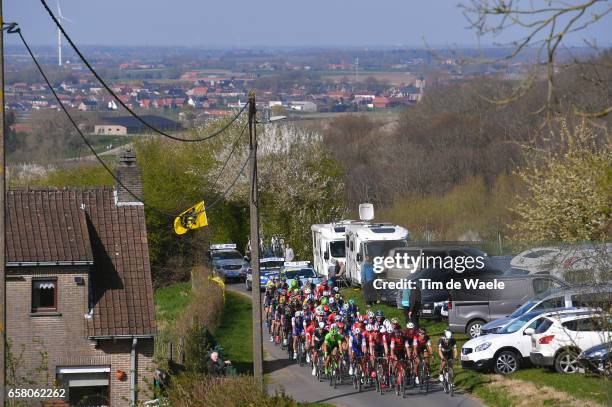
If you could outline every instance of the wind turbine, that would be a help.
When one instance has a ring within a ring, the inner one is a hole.
[[[62,34],[58,26],[57,32],[57,36],[58,58],[58,65],[62,67]],[[59,0],[57,1],[58,19],[60,22],[65,21],[69,21],[67,22],[73,23],[73,21],[63,16],[62,12],[61,11]]]

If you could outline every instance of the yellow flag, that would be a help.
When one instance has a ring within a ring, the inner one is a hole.
[[[208,224],[205,209],[205,205],[203,201],[193,206],[182,213],[175,219],[174,224],[174,229],[177,234],[181,235],[192,229],[195,229],[209,225]]]

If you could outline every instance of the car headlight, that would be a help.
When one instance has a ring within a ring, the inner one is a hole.
[[[478,352],[483,351],[487,349],[491,346],[492,342],[485,342],[475,347],[475,352]]]

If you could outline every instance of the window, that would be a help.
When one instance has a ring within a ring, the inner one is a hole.
[[[535,330],[535,333],[538,334],[544,333],[552,326],[553,322],[550,320],[546,318],[543,318],[543,320]]]
[[[40,312],[57,311],[57,279],[32,279],[32,312]]]
[[[534,308],[534,310],[559,308],[564,307],[564,297],[560,296],[562,297],[557,297],[551,298],[542,302]]]

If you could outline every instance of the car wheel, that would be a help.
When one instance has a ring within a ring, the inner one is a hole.
[[[572,374],[578,372],[579,365],[577,359],[578,353],[574,351],[570,350],[564,350],[558,354],[555,360],[554,366],[556,371],[560,373],[568,374]]]
[[[467,325],[466,332],[471,338],[475,338],[479,336],[480,336],[482,327],[484,323],[484,321],[480,320],[475,320],[471,322]]]
[[[516,353],[512,351],[503,351],[496,356],[494,360],[494,369],[495,373],[505,375],[512,373],[520,367],[520,363]]]

